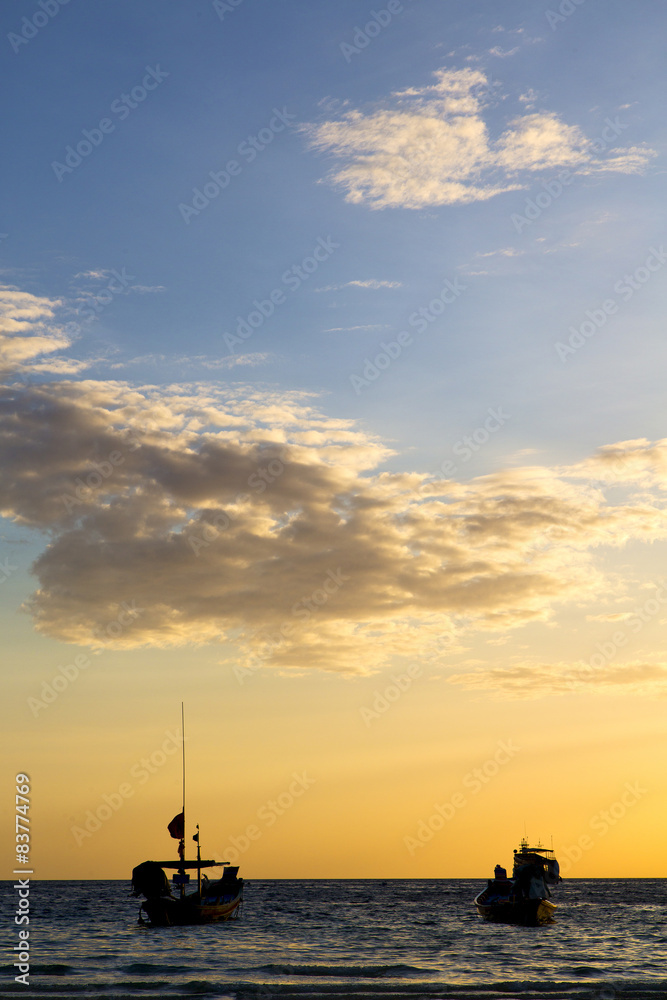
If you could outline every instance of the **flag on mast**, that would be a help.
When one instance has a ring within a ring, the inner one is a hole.
[[[174,839],[180,840],[184,838],[184,813],[182,812],[175,816],[168,825],[168,831],[171,837]]]

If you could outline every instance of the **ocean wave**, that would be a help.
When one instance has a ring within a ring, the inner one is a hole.
[[[62,976],[75,974],[76,970],[72,965],[60,963],[40,964],[30,962],[30,975]],[[15,976],[16,970],[12,963],[7,965],[0,965],[0,973],[3,977],[7,975]]]
[[[237,973],[245,974],[258,972],[281,976],[310,976],[326,978],[332,977],[371,978],[422,976],[433,976],[432,971],[408,965],[316,965],[270,964],[253,968],[228,970]]]

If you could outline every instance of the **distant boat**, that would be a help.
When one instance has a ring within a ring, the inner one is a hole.
[[[553,922],[556,905],[551,900],[549,886],[558,884],[561,880],[558,863],[554,851],[540,846],[530,847],[525,837],[521,842],[520,849],[514,851],[513,877],[508,879],[506,871],[500,865],[496,866],[493,879],[488,880],[487,886],[474,900],[479,914],[487,920],[528,925],[539,925]]]
[[[132,874],[133,895],[146,897],[140,907],[139,922],[157,926],[187,925],[216,922],[239,918],[242,910],[243,892],[243,879],[238,877],[238,867],[231,866],[229,862],[217,862],[213,860],[202,860],[199,839],[199,825],[193,839],[197,844],[197,860],[185,861],[185,757],[183,724],[183,811],[173,818],[167,827],[171,838],[179,840],[178,853],[179,859],[175,861],[146,861],[134,868]],[[209,880],[206,874],[202,875],[202,868],[225,867],[221,879]],[[189,870],[197,870],[197,890],[186,895],[186,887],[190,881]],[[178,891],[178,895],[173,894],[164,868],[177,870],[172,880]]]

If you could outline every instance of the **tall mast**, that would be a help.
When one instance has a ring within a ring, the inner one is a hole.
[[[183,822],[184,840],[185,838],[185,832],[186,828],[185,821],[185,800],[186,790],[185,783],[186,779],[185,770],[185,745],[184,722],[184,704],[182,701],[182,774],[183,796]]]
[[[185,764],[185,746],[184,723],[184,703],[182,702],[182,775],[183,797],[182,810],[183,828],[182,826],[183,836],[179,845],[179,854],[182,866],[179,872],[181,876],[180,891],[180,898],[185,899],[185,882],[186,878],[185,865]]]

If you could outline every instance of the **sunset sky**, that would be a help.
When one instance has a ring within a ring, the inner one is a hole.
[[[2,93],[12,94],[5,117],[0,250],[0,510],[6,788],[24,771],[32,782],[31,830],[35,878],[128,878],[134,864],[176,855],[165,825],[181,809],[180,712],[186,703],[188,836],[199,822],[203,854],[240,863],[245,878],[488,877],[525,835],[555,848],[566,877],[666,876],[667,592],[664,61],[667,8],[610,0],[381,0],[375,7],[355,0],[169,0],[27,1],[2,8]]]

